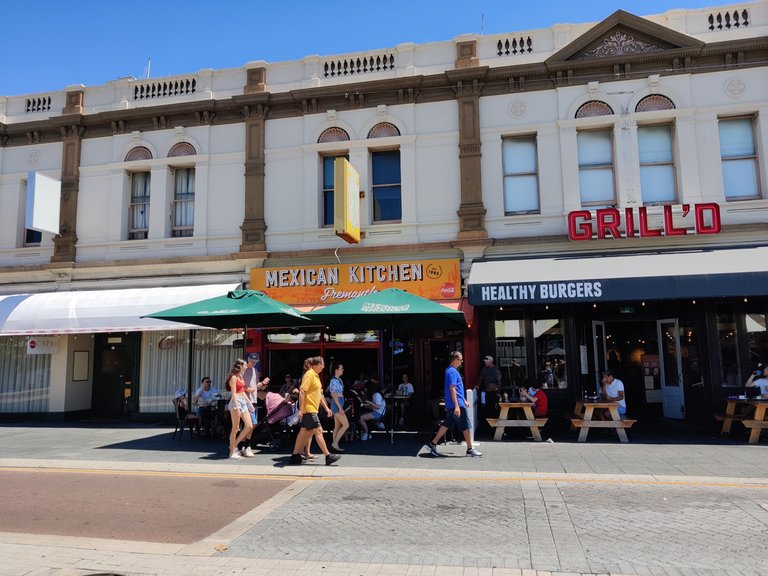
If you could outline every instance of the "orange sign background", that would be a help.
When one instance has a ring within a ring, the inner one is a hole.
[[[371,262],[347,264],[329,264],[310,266],[292,266],[269,268],[256,268],[251,271],[250,288],[263,291],[271,297],[289,304],[331,304],[388,288],[400,288],[434,301],[461,298],[459,259],[440,260],[411,260],[391,262]]]

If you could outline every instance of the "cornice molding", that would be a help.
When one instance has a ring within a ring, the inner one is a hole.
[[[23,146],[32,142],[36,144],[61,143],[61,126],[79,126],[87,128],[82,138],[110,137],[116,134],[160,130],[180,126],[217,125],[241,123],[255,114],[270,119],[287,118],[336,110],[369,109],[383,104],[391,106],[407,103],[424,103],[451,100],[469,96],[487,96],[550,89],[565,85],[572,86],[586,84],[600,75],[605,81],[646,77],[650,74],[668,75],[706,73],[717,71],[763,67],[768,59],[768,37],[764,36],[608,58],[556,61],[553,57],[544,62],[494,68],[482,67],[451,70],[428,76],[423,75],[323,87],[316,87],[278,93],[262,92],[239,95],[221,100],[202,100],[138,108],[106,111],[93,114],[66,114],[43,120],[6,124],[0,122],[0,147]]]

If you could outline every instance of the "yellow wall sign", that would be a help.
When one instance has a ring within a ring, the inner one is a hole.
[[[360,218],[359,209],[360,199],[359,195],[360,185],[359,173],[355,170],[346,158],[335,158],[334,167],[334,233],[347,242],[356,244],[360,242]]]
[[[352,264],[330,264],[326,265],[264,268],[251,269],[251,288],[264,292],[271,297],[289,304],[331,304],[388,288],[400,288],[417,295],[433,300],[455,299],[461,296],[459,259],[419,260],[388,262],[372,262]]]

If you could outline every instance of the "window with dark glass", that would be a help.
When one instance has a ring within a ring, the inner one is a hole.
[[[174,196],[172,212],[172,237],[188,237],[193,235],[194,224],[195,172],[195,168],[176,168],[174,171]]]
[[[373,222],[400,221],[402,216],[401,195],[400,150],[387,150],[385,151],[371,151],[372,169]]]
[[[131,174],[131,185],[129,211],[128,234],[128,240],[139,239],[146,239],[148,235],[149,221],[150,176],[150,172],[135,172]]]
[[[328,227],[334,225],[334,167],[336,158],[343,158],[348,159],[348,155],[344,155],[322,156],[322,188],[321,192],[322,202],[322,225]]]

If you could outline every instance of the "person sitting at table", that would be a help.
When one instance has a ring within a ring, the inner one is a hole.
[[[533,410],[535,417],[542,418],[547,416],[548,406],[548,398],[546,392],[542,390],[538,382],[531,380],[528,383],[528,388],[520,387],[519,390],[520,400],[531,402],[533,406]]]
[[[766,368],[764,364],[758,364],[756,368],[752,372],[745,384],[746,388],[755,387],[759,388],[761,395],[768,396],[768,375],[766,372]]]
[[[610,402],[618,402],[617,410],[619,415],[623,417],[626,413],[626,405],[624,383],[620,380],[615,378],[613,374],[609,369],[601,373],[602,393],[602,400]],[[612,420],[609,409],[606,409],[603,414],[603,419],[608,420]]]
[[[291,374],[285,374],[284,378],[284,382],[279,392],[279,393],[283,398],[288,399],[295,403],[297,400],[298,402],[299,392],[298,387],[293,378]]]
[[[399,425],[404,425],[405,414],[410,404],[409,400],[414,393],[414,389],[413,384],[409,381],[409,377],[408,373],[403,373],[401,378],[402,380],[397,389],[395,394],[399,402]]]
[[[212,386],[212,382],[210,376],[204,376],[201,380],[201,384],[197,389],[193,397],[193,403],[197,408],[198,415],[202,417],[202,409],[210,406],[220,395],[215,386]]]
[[[381,421],[386,411],[386,402],[383,396],[382,390],[374,388],[374,392],[370,401],[363,401],[363,407],[369,410],[361,415],[358,421],[361,429],[361,440],[365,441],[370,439],[370,436],[367,422],[372,421],[378,421],[378,429],[385,429],[384,423]],[[376,381],[372,378],[372,382]]]

